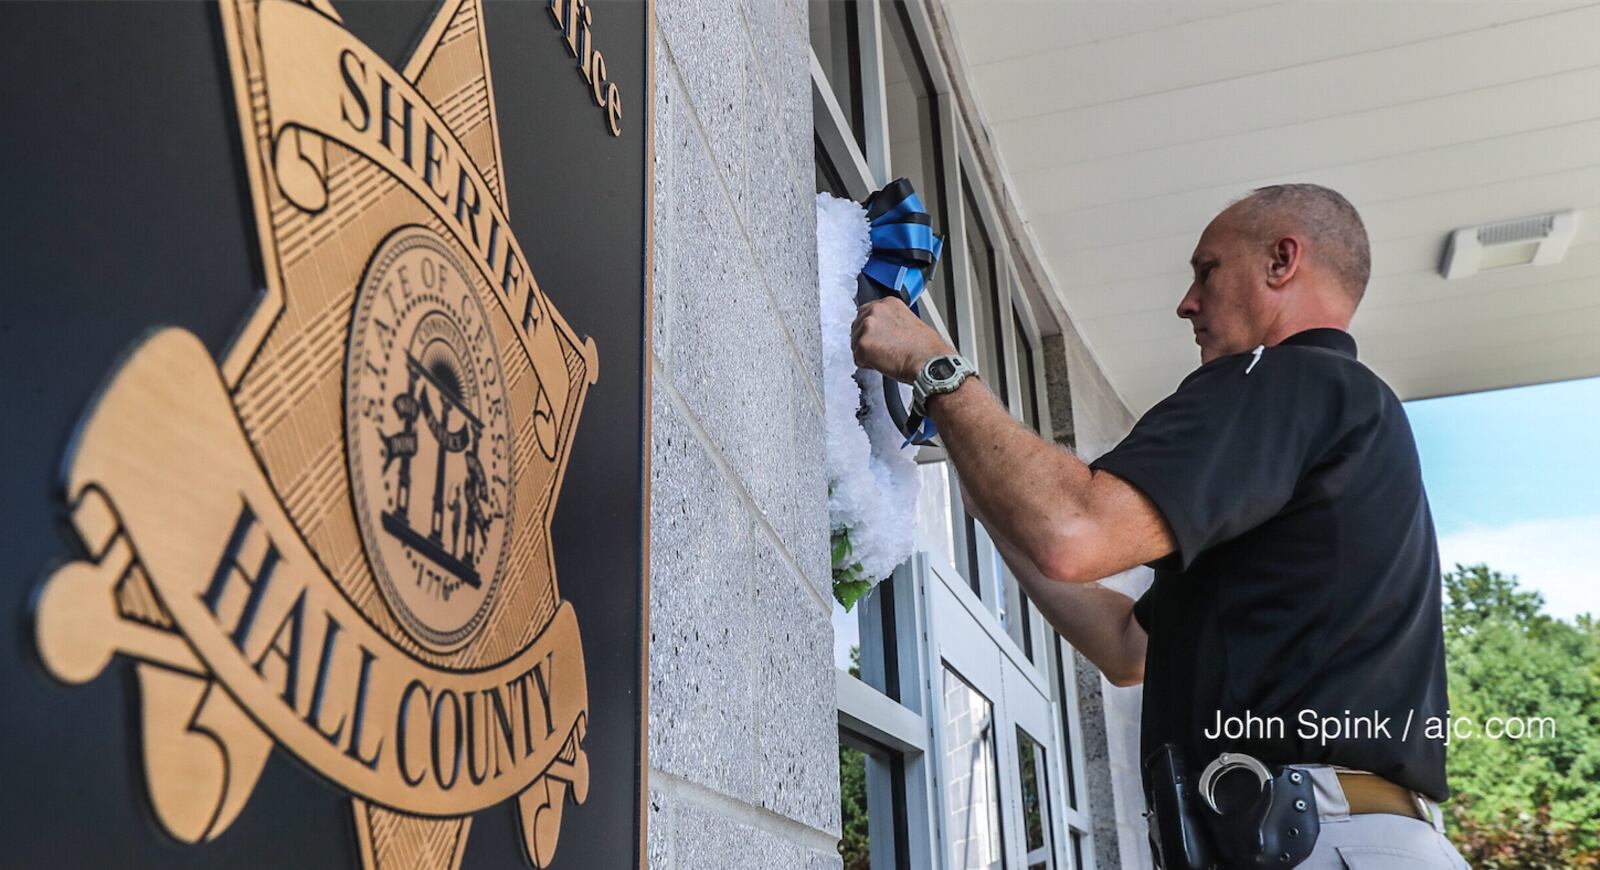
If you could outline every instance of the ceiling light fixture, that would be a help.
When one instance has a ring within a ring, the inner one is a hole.
[[[1576,213],[1568,211],[1522,218],[1455,230],[1448,238],[1439,272],[1447,279],[1465,278],[1483,271],[1522,265],[1548,265],[1560,262],[1565,255],[1576,230]]]

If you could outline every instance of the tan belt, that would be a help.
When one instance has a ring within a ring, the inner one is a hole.
[[[1349,805],[1349,814],[1388,813],[1405,816],[1432,823],[1431,817],[1423,807],[1416,793],[1377,775],[1365,772],[1338,770],[1336,776]]]

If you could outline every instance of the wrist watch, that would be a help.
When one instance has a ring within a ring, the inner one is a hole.
[[[926,416],[925,402],[932,396],[954,391],[966,378],[977,374],[977,370],[962,356],[954,354],[942,354],[931,358],[919,369],[912,386],[911,412]]]

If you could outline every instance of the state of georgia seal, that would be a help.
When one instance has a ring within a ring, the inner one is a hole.
[[[460,867],[474,812],[514,799],[526,858],[540,868],[552,862],[565,808],[588,799],[588,686],[577,616],[558,587],[549,528],[588,389],[598,378],[599,351],[555,309],[511,229],[480,0],[443,0],[404,67],[397,70],[347,30],[329,0],[223,0],[220,6],[264,276],[264,294],[220,360],[184,329],[158,329],[130,351],[84,413],[66,460],[64,486],[73,527],[87,557],[55,569],[37,596],[34,633],[43,666],[64,683],[89,682],[119,654],[131,659],[139,688],[144,785],[154,819],[179,842],[216,839],[242,813],[275,745],[350,797],[359,857],[364,868]]]
[[[503,374],[488,315],[468,275],[444,240],[423,226],[398,228],[378,248],[361,283],[352,324],[346,368],[346,434],[353,501],[377,581],[393,613],[418,640],[439,651],[458,647],[482,625],[505,569],[513,497],[508,485],[513,433],[509,424]]]

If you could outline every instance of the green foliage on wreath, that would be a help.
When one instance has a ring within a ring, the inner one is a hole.
[[[864,576],[861,563],[852,559],[852,548],[848,528],[832,531],[832,575],[834,596],[847,611],[851,610],[854,604],[872,588],[872,582]]]

